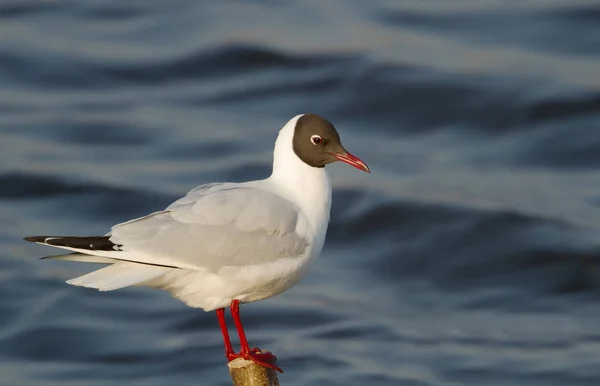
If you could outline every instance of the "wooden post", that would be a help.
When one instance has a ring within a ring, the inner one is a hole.
[[[261,366],[251,361],[240,358],[238,358],[228,363],[228,365],[234,386],[279,386],[278,378],[275,370]]]

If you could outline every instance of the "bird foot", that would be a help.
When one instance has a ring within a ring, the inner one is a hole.
[[[231,361],[238,358],[243,358],[243,359],[252,361],[257,364],[277,371],[283,373],[282,369],[275,365],[276,359],[278,358],[269,352],[263,352],[258,348],[254,347],[250,352],[244,352],[243,350],[237,354],[232,353],[227,355],[228,361],[232,362]]]

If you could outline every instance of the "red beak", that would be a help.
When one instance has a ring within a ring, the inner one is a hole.
[[[333,153],[329,153],[333,156],[338,159],[338,160],[348,164],[360,170],[370,173],[370,169],[369,168],[362,160],[355,156],[350,153],[347,152],[346,154]]]

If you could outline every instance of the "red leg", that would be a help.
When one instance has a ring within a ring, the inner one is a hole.
[[[231,303],[230,308],[232,315],[239,337],[241,346],[241,350],[238,356],[242,357],[245,359],[250,360],[262,366],[276,370],[283,373],[281,369],[275,365],[276,357],[269,352],[261,353],[259,348],[250,349],[246,337],[239,313],[239,301],[234,299]]]
[[[219,323],[222,333],[225,345],[226,355],[229,362],[237,357],[233,350],[231,342],[229,337],[228,330],[225,318],[225,309],[221,308],[216,310],[217,315]]]

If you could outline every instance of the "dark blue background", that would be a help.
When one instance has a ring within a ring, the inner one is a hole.
[[[334,188],[332,219],[324,253],[304,282],[285,294],[241,309],[252,344],[272,349],[286,372],[280,379],[283,385],[598,385],[600,381],[600,53],[600,2],[579,0],[526,1],[440,0],[310,1],[5,0],[0,3],[0,379],[1,385],[230,385],[216,315],[188,308],[159,290],[129,289],[106,293],[65,285],[64,281],[90,269],[80,264],[37,260],[55,251],[20,241],[23,236],[37,234],[104,234],[113,224],[160,209],[202,182],[257,179],[269,175],[273,142],[279,128],[294,115],[306,112],[320,113],[335,123],[347,148],[370,164],[371,176],[341,164],[330,167]]]

